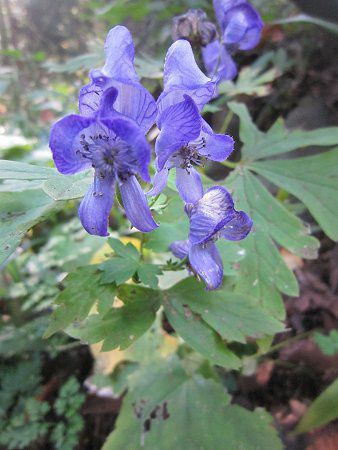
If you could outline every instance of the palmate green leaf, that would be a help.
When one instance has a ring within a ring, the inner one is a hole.
[[[299,423],[295,431],[298,433],[302,433],[325,425],[334,420],[338,417],[338,378],[334,382],[317,397],[306,412]]]
[[[155,290],[131,285],[125,285],[118,289],[117,295],[119,299],[123,301],[124,306],[116,308],[111,308],[106,314],[95,314],[90,316],[82,323],[67,329],[67,333],[73,337],[84,341],[91,344],[103,341],[102,351],[108,351],[116,348],[125,349],[132,344],[150,328],[156,317],[156,312],[160,305],[160,292]]]
[[[139,449],[152,450],[170,450],[175,449],[196,450],[234,449],[257,450],[280,450],[282,446],[273,427],[269,424],[265,414],[257,412],[250,412],[236,405],[230,405],[230,398],[222,386],[214,381],[197,375],[191,376],[187,375],[177,357],[173,357],[165,361],[157,360],[135,372],[129,377],[129,391],[124,400],[121,412],[116,424],[116,429],[111,434],[103,446],[103,450],[135,450]]]
[[[284,307],[280,292],[293,296],[298,295],[298,286],[297,281],[292,271],[288,269],[273,241],[278,238],[279,242],[294,243],[294,241],[285,237],[285,233],[292,232],[297,236],[301,233],[301,239],[306,229],[302,226],[300,221],[295,216],[292,220],[292,215],[269,194],[261,183],[245,169],[241,169],[240,173],[235,171],[229,181],[234,192],[234,197],[236,208],[245,210],[254,220],[254,228],[247,238],[241,244],[247,256],[240,262],[239,276],[235,279],[236,287],[236,292],[256,297],[262,306],[269,310],[271,314],[280,319],[284,318]],[[308,244],[312,246],[317,245],[316,241],[309,240]],[[262,215],[262,210],[267,212]],[[279,222],[282,216],[283,221]],[[273,222],[273,227],[269,224]]]
[[[74,322],[81,322],[87,317],[91,309],[96,302],[102,303],[105,309],[108,302],[113,305],[116,293],[116,289],[115,285],[104,285],[100,284],[101,276],[96,266],[87,266],[79,268],[74,272],[69,274],[65,280],[65,289],[56,297],[55,302],[58,306],[52,314],[48,328],[44,335],[45,339],[49,337],[57,331],[64,329]]]
[[[204,287],[193,278],[189,278],[182,281],[167,291],[166,295],[170,303],[181,304],[184,309],[186,318],[189,319],[193,314],[197,314],[224,339],[228,341],[233,341],[245,343],[247,337],[260,338],[266,334],[271,335],[284,329],[283,324],[269,315],[264,308],[259,305],[255,298],[244,295],[236,294],[224,288],[216,291],[209,292],[207,296]]]
[[[282,119],[278,119],[274,125],[265,133],[261,132],[252,121],[246,105],[234,102],[229,102],[228,106],[240,119],[240,138],[243,143],[242,151],[243,162],[248,161],[252,161],[276,155],[311,146],[330,146],[337,145],[338,141],[338,127],[330,127],[307,131],[298,129],[291,131],[287,130]]]
[[[260,180],[251,171],[257,172],[271,182],[296,196],[304,203],[327,234],[334,239],[338,237],[338,217],[334,214],[338,207],[337,152],[332,150],[317,156],[278,161],[255,161],[260,159],[288,152],[311,145],[324,146],[335,145],[338,141],[338,127],[333,127],[310,131],[299,130],[289,131],[285,129],[283,122],[279,120],[265,133],[259,130],[252,121],[245,104],[230,103],[229,108],[240,117],[240,138],[243,143],[242,152],[242,160],[237,168],[225,182],[233,192],[237,209],[244,209],[253,219],[254,225],[253,230],[245,240],[240,243],[245,251],[246,256],[239,264],[238,276],[235,281],[237,292],[255,296],[272,314],[279,318],[283,318],[284,310],[281,293],[293,296],[298,295],[298,285],[292,271],[287,268],[275,244],[277,244],[304,258],[315,258],[318,250],[318,241],[310,236],[310,230],[289,210],[271,195]]]
[[[166,297],[164,301],[164,309],[167,317],[170,323],[181,338],[182,337],[187,344],[196,351],[204,356],[213,363],[231,369],[238,369],[241,365],[241,361],[226,345],[222,340],[219,334],[201,318],[198,314],[192,313],[190,309],[184,306],[174,298],[170,300]]]
[[[268,161],[252,163],[249,167],[273,183],[289,192],[302,201],[327,235],[334,240],[338,240],[338,169],[338,148],[333,150],[313,156],[280,161]]]

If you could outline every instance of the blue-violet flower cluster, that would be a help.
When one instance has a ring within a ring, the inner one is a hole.
[[[215,15],[219,25],[220,31],[220,40],[214,40],[202,49],[202,54],[205,67],[209,76],[218,78],[218,81],[225,80],[232,80],[237,74],[237,67],[232,57],[233,53],[238,50],[251,50],[259,43],[263,23],[257,11],[245,0],[213,0]]]
[[[223,276],[222,262],[214,242],[220,237],[230,240],[242,240],[252,228],[252,220],[242,211],[236,211],[230,194],[224,187],[215,186],[204,192],[200,174],[196,168],[209,160],[224,161],[234,149],[233,139],[228,135],[216,134],[201,116],[201,109],[215,96],[216,82],[208,77],[199,69],[189,41],[178,39],[167,51],[164,68],[164,88],[156,103],[151,95],[140,83],[134,68],[134,47],[130,33],[125,27],[117,26],[109,32],[105,45],[106,61],[102,69],[90,71],[90,82],[79,91],[79,114],[68,115],[55,123],[51,130],[50,145],[56,167],[62,174],[72,174],[92,167],[94,171],[94,180],[79,207],[79,217],[85,229],[92,235],[108,236],[108,218],[114,199],[115,186],[118,185],[126,215],[134,227],[143,232],[149,232],[157,227],[149,208],[146,196],[142,190],[137,177],[141,177],[145,182],[150,182],[148,168],[151,158],[151,150],[145,135],[156,121],[159,131],[155,144],[156,160],[156,172],[148,196],[155,196],[162,192],[166,186],[169,172],[175,169],[177,189],[185,204],[185,210],[190,222],[190,232],[187,240],[173,243],[170,248],[176,257],[188,258],[191,270],[205,281],[208,289],[216,289],[221,285]],[[252,41],[254,32],[247,29],[237,41],[231,14],[223,12],[220,18],[226,38],[239,46],[248,47],[247,40]],[[243,7],[244,2],[236,1],[236,8]],[[214,2],[218,5],[233,2]]]

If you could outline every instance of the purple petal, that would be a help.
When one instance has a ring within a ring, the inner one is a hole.
[[[185,203],[195,203],[203,197],[203,187],[200,175],[192,166],[188,169],[176,168],[176,185],[179,193],[181,197]]]
[[[99,175],[95,175],[94,182],[88,190],[80,205],[78,213],[83,226],[89,234],[101,236],[108,236],[108,231],[107,233],[109,214],[113,204],[114,198],[115,178],[111,175],[102,179]]]
[[[160,194],[165,188],[167,184],[168,174],[169,176],[169,169],[165,168],[155,173],[153,182],[153,186],[151,190],[148,191],[146,195],[151,196],[155,196]]]
[[[231,56],[227,51],[224,45],[220,44],[220,43],[217,39],[206,46],[202,48],[202,55],[204,64],[207,72],[209,76],[213,79],[217,78],[217,82],[224,80],[231,80],[235,78],[237,74],[237,67],[234,61]]]
[[[188,142],[197,138],[200,132],[202,123],[200,115],[195,103],[189,96],[185,95],[183,101],[169,107],[160,114],[158,124],[161,131],[156,141],[155,149],[158,160],[158,164],[160,171],[164,166],[164,165],[170,156],[181,147],[187,144]]]
[[[129,167],[131,171],[135,169],[133,165],[136,165],[140,174],[145,181],[150,182],[150,178],[148,170],[148,166],[151,158],[151,149],[141,129],[131,120],[121,117],[122,118],[110,119],[102,119],[102,123],[109,129],[111,130],[129,146],[126,150],[127,154],[124,155],[120,154],[119,157],[125,162],[130,161],[133,167]]]
[[[228,10],[243,3],[246,3],[246,0],[213,0],[213,6],[215,11],[215,15],[218,22],[221,28],[223,28],[225,20],[225,16]]]
[[[213,242],[209,242],[208,244],[204,245],[189,245],[189,261],[192,267],[198,274],[203,280],[206,284],[208,290],[213,290],[219,288],[222,283],[223,275],[223,267],[221,258],[217,249]]]
[[[209,240],[229,222],[234,217],[235,213],[233,201],[229,192],[223,186],[214,186],[206,191],[203,197],[193,205],[186,210],[190,218],[190,230],[189,239],[192,244],[200,244]]]
[[[115,107],[115,103],[118,96],[118,91],[115,87],[111,86],[106,89],[102,92],[98,114],[100,118],[113,118],[119,116],[119,114],[116,110]]]
[[[199,146],[198,153],[205,156],[209,159],[215,161],[223,161],[228,158],[234,149],[234,142],[233,138],[228,135],[220,134],[214,134],[210,126],[203,120],[203,124],[201,133],[197,140],[196,144],[202,139],[204,139],[204,147]]]
[[[105,47],[106,61],[104,66],[102,69],[102,73],[108,77],[120,80],[136,82],[139,80],[134,67],[134,46],[131,34],[127,28],[123,26],[116,26],[109,31],[106,39],[104,49]]]
[[[158,227],[152,216],[144,193],[142,190],[140,185],[135,176],[131,175],[124,181],[119,180],[119,186],[123,204],[127,217],[133,226],[142,232],[149,232]]]
[[[91,81],[80,89],[78,104],[80,114],[84,116],[90,116],[94,114],[99,110],[101,102],[103,92],[110,86],[110,79],[102,74],[101,70],[95,69],[90,72],[89,76]]]
[[[242,50],[249,50],[253,48],[258,44],[263,26],[263,22],[258,14],[252,6],[246,3],[241,4],[228,10],[224,17],[224,29],[223,40],[226,45],[232,45],[237,44],[238,48]]]
[[[149,92],[139,83],[123,83],[115,80],[111,83],[118,91],[118,96],[114,106],[115,109],[122,114],[134,120],[142,129],[145,134],[149,131],[150,128],[154,125],[157,113],[157,108],[155,100]]]
[[[79,153],[79,134],[93,123],[93,119],[84,117],[77,115],[68,115],[55,123],[52,128],[50,134],[49,145],[52,151],[54,162],[59,172],[63,174],[72,174],[91,167],[91,162],[87,159],[83,158]]]
[[[112,117],[116,111],[134,120],[142,129],[146,134],[155,122],[157,111],[156,103],[151,94],[138,82],[125,82],[108,78],[102,75],[99,69],[91,72],[91,82],[80,90],[79,101],[79,109],[81,114],[88,116],[95,114],[100,110],[101,117]],[[113,96],[114,88],[117,92],[117,99]],[[106,96],[106,91],[110,91],[110,94]]]
[[[251,231],[253,223],[251,219],[244,211],[239,211],[241,212],[236,212],[235,217],[231,220],[222,228],[221,232],[221,236],[227,240],[238,241],[244,239],[248,234]]]
[[[167,53],[164,68],[164,91],[160,96],[158,100],[159,111],[163,111],[168,107],[183,100],[183,95],[188,94],[194,100],[199,110],[213,97],[216,86],[209,78],[205,76],[196,63],[190,43],[188,41],[180,39],[171,45]]]
[[[174,241],[169,247],[170,251],[174,254],[174,256],[180,259],[183,259],[188,256],[188,251],[189,245],[188,240],[184,240],[180,241]]]

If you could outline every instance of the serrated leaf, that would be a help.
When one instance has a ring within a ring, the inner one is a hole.
[[[223,338],[229,341],[234,341],[245,343],[247,337],[259,338],[266,334],[274,334],[284,329],[283,324],[269,315],[257,302],[254,298],[244,295],[237,294],[230,292],[226,289],[219,290],[206,294],[204,287],[201,283],[197,283],[195,279],[190,278],[182,281],[167,291],[169,298],[183,305],[187,314],[189,314],[189,310],[197,314]]]
[[[94,314],[77,327],[71,327],[66,331],[72,336],[82,340],[91,344],[103,341],[102,351],[108,351],[117,348],[122,350],[127,348],[132,344],[149,329],[155,319],[157,310],[160,304],[160,292],[158,291],[131,285],[124,285],[117,293],[119,299],[124,302],[124,306],[113,308],[105,314]]]
[[[226,345],[222,340],[221,336],[198,314],[194,313],[187,305],[182,297],[174,290],[175,286],[172,290],[165,291],[163,298],[163,304],[165,312],[169,321],[179,336],[183,338],[186,343],[196,351],[204,356],[213,363],[227,368],[236,369],[240,367],[240,360]],[[196,283],[198,281],[192,280]]]
[[[295,431],[298,433],[303,433],[318,427],[325,425],[338,417],[338,378],[334,382],[317,397],[306,412],[299,423]]]
[[[260,230],[265,233],[270,235],[278,244],[286,248],[291,252],[304,258],[316,259],[318,253],[319,243],[317,239],[309,235],[309,229],[303,225],[302,221],[284,207],[282,203],[276,200],[256,177],[248,171],[245,171],[242,180],[246,198],[250,208],[251,216],[254,222],[255,226],[259,226]]]
[[[269,234],[270,230],[267,221],[256,213],[261,208],[266,208],[267,211],[274,210],[277,214],[277,219],[281,213],[289,219],[289,217],[284,209],[277,207],[275,203],[269,204],[263,204],[259,206],[251,192],[251,183],[247,184],[247,180],[251,180],[252,176],[248,171],[243,169],[239,172],[234,172],[229,182],[234,191],[234,196],[236,207],[245,211],[254,219],[254,225],[253,229],[247,238],[241,242],[241,246],[245,249],[246,256],[240,263],[240,268],[239,275],[236,279],[236,292],[254,296],[259,300],[260,304],[270,311],[276,318],[283,319],[285,314],[282,299],[279,291],[292,296],[298,296],[298,283],[293,273],[286,265]],[[275,227],[281,226],[282,231],[286,226],[283,224],[279,224],[274,221]],[[299,224],[297,221],[297,231]],[[257,188],[255,181],[254,184]]]
[[[131,450],[164,450],[181,449],[194,450],[235,449],[239,448],[247,450],[281,450],[282,446],[275,431],[266,416],[256,412],[250,412],[238,406],[229,404],[230,398],[222,386],[214,381],[197,376],[189,377],[182,368],[177,358],[172,358],[166,361],[153,363],[138,370],[129,377],[130,387],[114,430],[103,446],[103,450],[116,450],[120,449]]]
[[[134,275],[137,270],[139,266],[139,262],[131,258],[125,258],[116,256],[102,263],[99,267],[103,272],[101,278],[101,284],[109,284],[114,282],[119,285],[130,279]]]
[[[134,259],[135,261],[139,261],[140,257],[140,255],[138,251],[134,245],[130,243],[124,244],[120,241],[120,240],[112,238],[108,238],[108,243],[117,255],[121,257]]]
[[[141,263],[138,269],[137,270],[138,276],[141,282],[146,285],[155,290],[158,286],[158,279],[157,275],[161,274],[161,272],[160,268],[156,265],[148,263]]]
[[[249,167],[273,183],[289,192],[302,201],[327,235],[334,240],[338,240],[338,173],[337,169],[338,161],[338,148],[330,151],[313,156],[280,161],[268,161],[252,163]]]
[[[74,272],[69,274],[65,280],[65,289],[56,297],[55,302],[58,306],[52,314],[48,328],[44,335],[45,339],[49,337],[57,331],[62,330],[69,326],[72,322],[79,321],[83,321],[88,315],[94,304],[98,301],[105,304],[110,300],[112,305],[115,297],[116,287],[113,285],[100,285],[100,275],[95,266],[80,267]]]
[[[244,145],[241,150],[243,161],[253,161],[271,156],[273,156],[309,146],[328,146],[337,145],[338,141],[338,127],[329,127],[308,131],[299,129],[291,131],[286,129],[282,120],[280,119],[265,133],[260,131],[253,122],[247,108],[244,104],[233,102],[229,102],[228,106],[240,119],[240,138]]]

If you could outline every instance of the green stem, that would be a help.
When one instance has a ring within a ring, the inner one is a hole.
[[[219,134],[224,134],[226,131],[233,117],[233,113],[232,110],[229,110],[224,119],[222,126],[219,131]]]
[[[224,161],[222,161],[221,164],[229,168],[234,169],[238,166],[238,163],[226,160]]]
[[[310,330],[308,331],[290,338],[283,341],[270,347],[270,349],[262,355],[260,354],[256,356],[260,357],[272,353],[279,350],[288,345],[299,340],[305,339],[313,334],[315,330]]]

